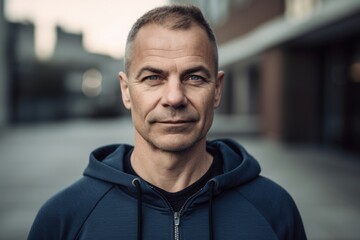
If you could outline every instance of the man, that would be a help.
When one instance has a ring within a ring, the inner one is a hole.
[[[113,145],[100,148],[92,153],[83,178],[48,201],[39,212],[30,232],[29,239],[178,239],[220,239],[224,240],[247,239],[306,239],[301,219],[295,204],[286,191],[266,178],[259,176],[260,168],[258,164],[240,145],[230,140],[219,140],[207,142],[206,137],[213,120],[214,110],[220,103],[224,73],[218,70],[218,62],[216,41],[212,31],[199,10],[190,6],[166,6],[149,11],[135,23],[128,37],[125,60],[125,72],[119,73],[123,104],[131,111],[135,135],[134,147],[127,145]]]

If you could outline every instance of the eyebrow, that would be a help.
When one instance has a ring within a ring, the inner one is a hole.
[[[211,76],[211,74],[209,70],[205,67],[200,65],[201,66],[197,66],[184,70],[185,71],[181,72],[180,77],[182,78],[187,75],[192,74],[190,73],[203,72],[206,76],[208,78],[212,77]],[[151,72],[156,74],[167,75],[169,74],[165,71],[161,69],[148,66],[144,66],[146,67],[141,68],[138,73],[137,72],[136,79],[138,79],[145,71]]]
[[[185,70],[180,74],[182,79],[184,77],[187,75],[192,74],[190,73],[203,72],[206,76],[208,78],[212,77],[210,72],[206,67],[202,66],[195,66],[197,67],[190,68]]]
[[[163,74],[166,72],[160,69],[148,66],[144,66],[146,67],[141,68],[137,74],[136,77],[137,80],[145,71],[151,72],[157,74]]]

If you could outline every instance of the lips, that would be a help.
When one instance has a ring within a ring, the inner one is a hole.
[[[196,122],[200,120],[200,116],[196,111],[178,112],[164,111],[163,113],[162,111],[156,112],[155,111],[150,113],[147,117],[148,123],[153,124],[159,123],[166,124],[170,124],[174,125],[178,124],[184,124]]]
[[[170,120],[168,121],[158,121],[158,123],[167,124],[172,124],[176,125],[177,124],[182,124],[191,123],[195,121],[193,120]]]
[[[173,121],[175,120],[172,120],[168,121],[157,121],[155,124],[159,127],[160,127],[162,133],[171,134],[181,134],[188,133],[192,130],[195,125],[195,121],[191,120],[179,120]]]

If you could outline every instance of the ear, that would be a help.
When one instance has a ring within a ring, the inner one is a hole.
[[[214,108],[216,108],[220,105],[222,93],[223,84],[225,75],[223,71],[219,71],[217,75],[215,90],[214,104]]]
[[[128,83],[128,79],[125,73],[123,72],[119,72],[119,77],[121,92],[122,96],[122,100],[125,107],[126,108],[130,110],[131,108],[131,100],[130,96]]]

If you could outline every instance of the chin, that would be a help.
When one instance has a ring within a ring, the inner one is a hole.
[[[159,147],[157,148],[164,152],[173,152],[171,153],[182,152],[187,151],[190,147],[191,146],[181,145],[165,145],[161,146],[157,146]]]
[[[190,137],[185,137],[187,138],[175,136],[170,136],[170,137],[162,139],[157,139],[151,143],[154,147],[159,149],[165,152],[181,152],[186,151],[192,148],[200,142],[200,140],[198,139],[193,139]]]

